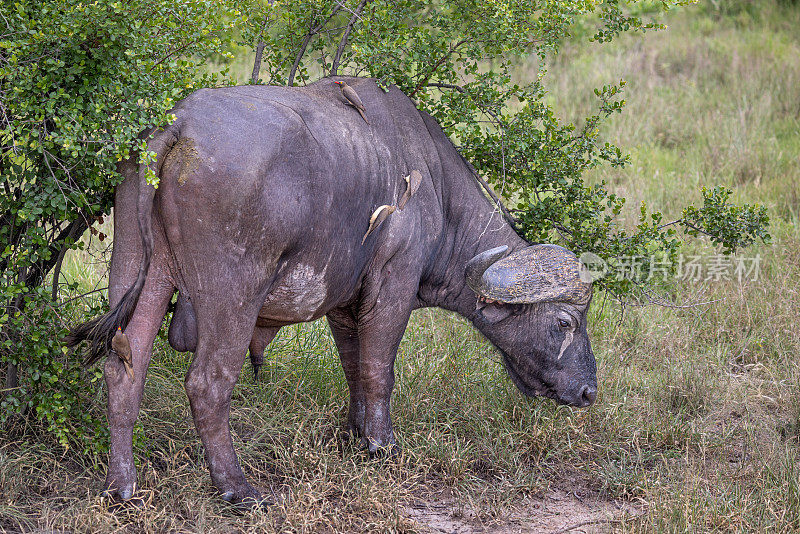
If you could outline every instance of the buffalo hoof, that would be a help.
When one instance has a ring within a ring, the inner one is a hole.
[[[138,511],[145,507],[146,504],[143,498],[133,496],[132,490],[123,491],[119,491],[115,489],[107,489],[100,493],[101,501],[106,504],[108,510],[115,513]]]
[[[353,423],[349,423],[347,429],[349,436],[354,440],[360,441],[362,436],[362,432],[359,426]]]
[[[237,512],[244,514],[256,511],[267,511],[270,506],[274,504],[270,499],[250,497],[247,497],[237,502],[232,502],[232,503]]]
[[[365,416],[364,411],[364,407],[362,403],[351,403],[348,413],[347,421],[349,433],[355,438],[360,439],[364,434],[364,422]]]
[[[276,503],[275,499],[267,497],[263,497],[258,491],[251,487],[249,487],[243,491],[238,493],[231,490],[220,494],[221,498],[235,507],[236,510],[242,513],[246,513],[255,510],[265,510],[270,506]]]
[[[373,439],[362,439],[362,443],[367,450],[370,457],[373,458],[391,458],[400,454],[401,450],[400,446],[394,441],[384,445],[379,443]]]

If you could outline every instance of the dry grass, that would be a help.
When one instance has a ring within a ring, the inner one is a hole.
[[[96,496],[102,483],[105,458],[59,449],[49,441],[0,437],[0,530],[21,530],[165,532],[176,531],[408,532],[441,529],[519,531],[566,526],[543,514],[554,493],[577,502],[626,504],[627,520],[594,525],[626,532],[787,532],[800,530],[800,382],[798,318],[800,314],[800,192],[800,65],[799,8],[760,3],[714,9],[710,4],[671,16],[670,31],[623,40],[612,46],[568,49],[551,69],[552,96],[566,117],[579,117],[591,109],[590,89],[624,76],[628,81],[628,110],[608,125],[608,134],[633,154],[633,165],[624,170],[598,169],[591,179],[604,179],[625,195],[634,209],[642,199],[674,216],[702,185],[722,183],[735,188],[737,198],[765,203],[772,210],[774,243],[744,252],[762,257],[759,280],[680,285],[674,297],[686,301],[702,291],[711,304],[696,309],[627,309],[623,323],[612,303],[592,309],[592,338],[598,361],[599,399],[590,410],[576,410],[522,397],[508,381],[490,346],[463,321],[444,312],[425,310],[415,313],[398,357],[394,416],[404,453],[394,460],[370,460],[343,432],[347,391],[331,338],[324,323],[285,328],[270,348],[261,379],[254,383],[247,367],[234,394],[232,424],[237,451],[250,480],[278,502],[264,512],[238,515],[214,495],[181,384],[189,359],[170,350],[161,339],[149,375],[135,446],[141,492],[149,501],[142,510],[112,514]],[[68,274],[91,283],[103,270],[86,266],[78,256],[67,268]],[[588,516],[584,510],[573,517],[575,524]],[[714,253],[699,243],[697,253]]]

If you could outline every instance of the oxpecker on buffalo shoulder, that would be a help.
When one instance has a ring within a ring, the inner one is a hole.
[[[363,245],[370,234],[395,211],[396,206],[382,205],[374,211],[370,218],[368,229],[363,238],[361,244]]]
[[[405,205],[408,201],[417,191],[422,181],[422,174],[417,170],[413,170],[409,175],[404,178],[406,183],[406,189],[398,203],[398,208],[403,211]]]

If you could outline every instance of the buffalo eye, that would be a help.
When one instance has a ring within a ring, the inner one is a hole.
[[[569,321],[562,319],[558,319],[558,323],[561,328],[568,328],[571,326],[570,325]]]

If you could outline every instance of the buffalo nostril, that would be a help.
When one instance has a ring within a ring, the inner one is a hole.
[[[597,392],[596,388],[588,385],[584,385],[581,389],[579,393],[579,398],[584,402],[584,406],[588,406],[594,403],[595,399],[596,401]]]

